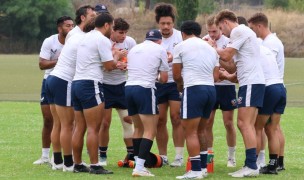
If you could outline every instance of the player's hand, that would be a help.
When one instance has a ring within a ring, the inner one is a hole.
[[[167,52],[168,62],[169,63],[173,61],[173,55],[169,52]]]
[[[219,71],[219,78],[222,82],[222,80],[227,80],[229,75],[230,75],[224,68],[220,68]]]
[[[211,47],[217,48],[217,46],[215,40],[212,40],[210,37],[207,41],[209,45],[213,46]]]
[[[126,71],[127,69],[127,63],[121,61],[117,61],[116,68],[122,70],[122,71]]]

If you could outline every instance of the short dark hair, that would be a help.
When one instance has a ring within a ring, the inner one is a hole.
[[[173,5],[172,4],[164,3],[160,3],[158,4],[157,4],[154,11],[156,16],[155,17],[156,22],[159,23],[160,18],[163,17],[171,17],[174,23],[176,15],[176,11]]]
[[[181,26],[181,32],[186,34],[187,35],[194,35],[198,37],[198,35],[199,37],[201,33],[201,29],[202,29],[199,23],[196,22],[192,20],[186,20],[188,21],[184,21]]]
[[[266,27],[268,27],[268,20],[267,16],[263,13],[260,12],[255,14],[247,20],[249,21],[247,22],[254,24],[261,24],[265,26]]]
[[[239,24],[245,24],[243,25],[248,26],[248,23],[245,17],[241,16],[237,16],[238,25]]]
[[[63,16],[57,19],[57,24],[56,22],[58,28],[60,26],[64,23],[64,21],[68,20],[72,20],[73,22],[73,19],[69,16]]]
[[[75,14],[76,16],[75,21],[76,25],[77,25],[81,24],[82,20],[81,22],[81,17],[82,15],[85,16],[87,15],[87,10],[90,9],[94,10],[94,9],[93,7],[89,5],[84,5],[86,6],[83,6],[78,9],[77,10]]]
[[[95,27],[99,28],[104,26],[106,23],[113,24],[113,16],[108,13],[102,13],[98,15],[95,20]]]
[[[217,25],[222,21],[225,19],[233,22],[237,22],[237,18],[235,13],[227,9],[221,11],[216,15],[215,20],[215,24]]]
[[[127,23],[127,21],[121,18],[117,18],[115,19],[114,20],[114,25],[113,29],[114,31],[119,30],[129,30],[130,25]]]
[[[95,28],[95,21],[96,17],[95,17],[91,19],[90,19],[88,23],[86,23],[83,29],[83,33],[84,32],[86,33],[89,32]]]

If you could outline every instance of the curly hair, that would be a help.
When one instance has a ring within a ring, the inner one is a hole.
[[[130,25],[127,23],[127,21],[121,18],[117,18],[115,19],[114,20],[114,25],[113,29],[114,31],[119,30],[129,30]]]
[[[155,17],[156,22],[159,23],[160,18],[163,17],[171,17],[174,23],[176,15],[176,11],[175,7],[171,4],[165,3],[160,3],[158,4],[157,4],[154,11],[156,16]]]

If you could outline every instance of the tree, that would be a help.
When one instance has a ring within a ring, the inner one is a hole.
[[[287,0],[264,0],[266,6],[270,8],[280,8],[287,9],[288,7],[289,1]]]
[[[26,39],[31,38],[44,38],[48,34],[56,32],[56,21],[60,16],[65,15],[71,15],[73,11],[72,10],[71,5],[69,1],[61,0],[54,0],[50,1],[46,0],[26,0],[28,1],[20,0],[5,0],[1,8],[5,16],[6,21],[10,24],[6,24],[6,28],[8,27],[14,37],[21,37]]]
[[[73,15],[74,10],[73,10],[71,5],[71,1],[61,0],[51,0],[53,1],[45,0],[1,0],[2,2],[0,8],[1,15],[0,22],[0,30],[1,36],[8,38],[12,44],[16,40],[24,42],[24,46],[31,49],[30,45],[32,41],[42,40],[48,36],[52,34],[56,33],[56,21],[60,16],[67,15]]]
[[[302,12],[304,12],[304,0],[289,0],[289,9],[292,10],[296,10]]]
[[[183,21],[190,20],[195,20],[197,16],[198,12],[198,9],[199,5],[198,0],[186,0],[188,1],[182,0],[175,0],[175,2],[178,14],[177,22],[177,26],[180,27]]]

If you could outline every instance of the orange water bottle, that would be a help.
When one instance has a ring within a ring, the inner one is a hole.
[[[213,173],[214,171],[214,154],[212,150],[208,150],[207,159],[207,172],[209,173]]]
[[[186,165],[186,172],[190,171],[191,169],[191,162],[189,157],[188,157]]]

